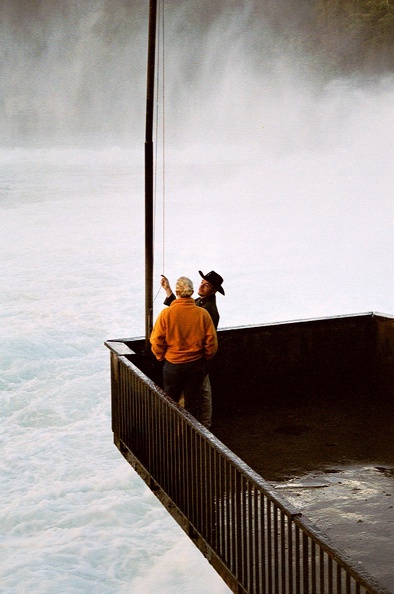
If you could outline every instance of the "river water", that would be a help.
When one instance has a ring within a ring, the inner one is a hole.
[[[103,343],[106,339],[143,335],[143,151],[114,146],[97,148],[7,148],[0,151],[0,252],[2,276],[1,307],[1,471],[0,506],[1,522],[0,591],[10,593],[144,593],[152,590],[160,594],[225,593],[227,588],[112,445],[108,353]],[[313,126],[320,130],[319,142],[304,137],[298,145],[264,143],[253,145],[222,144],[182,147],[169,155],[165,224],[161,225],[160,204],[157,208],[155,292],[159,292],[159,274],[165,272],[172,281],[184,273],[198,283],[198,270],[215,270],[224,276],[225,297],[219,296],[220,327],[371,311],[393,314],[394,199],[393,86],[386,80],[369,89],[337,87],[315,112]],[[163,296],[160,292],[155,301],[155,317],[160,310]],[[346,106],[340,117],[330,117],[340,104]],[[306,131],[310,114],[303,114]]]

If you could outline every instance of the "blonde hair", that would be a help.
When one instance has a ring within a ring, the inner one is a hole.
[[[180,297],[189,297],[193,294],[194,290],[192,281],[188,278],[183,276],[177,280],[176,285],[176,292],[179,296]]]

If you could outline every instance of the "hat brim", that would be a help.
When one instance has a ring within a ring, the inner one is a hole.
[[[211,281],[212,280],[207,279],[205,275],[201,272],[203,271],[199,271],[200,276],[205,280],[211,284],[215,289],[216,290],[223,295],[225,295],[225,292],[222,286],[213,284]]]

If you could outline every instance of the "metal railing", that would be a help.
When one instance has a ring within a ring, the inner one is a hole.
[[[390,594],[369,575],[362,572],[321,532],[287,501],[278,496],[272,487],[172,400],[133,363],[125,353],[132,353],[123,343],[106,343],[111,350],[112,414],[115,444],[198,547],[232,590],[237,593],[278,594]]]

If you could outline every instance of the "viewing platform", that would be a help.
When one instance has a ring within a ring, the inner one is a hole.
[[[394,318],[383,314],[367,313],[354,315],[225,329],[218,331],[219,349],[210,373],[214,406],[213,425],[210,432],[160,390],[161,365],[143,354],[144,339],[124,339],[106,342],[111,351],[112,415],[115,444],[219,573],[234,592],[270,594],[394,593],[394,568],[392,550],[394,531]]]

